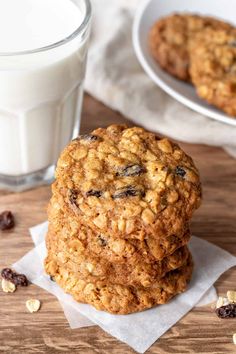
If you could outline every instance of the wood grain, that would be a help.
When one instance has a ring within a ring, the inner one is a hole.
[[[0,353],[9,353],[13,354],[26,353],[50,353],[114,354],[135,353],[132,349],[104,332],[98,326],[75,330],[70,329],[58,302],[54,297],[38,287],[32,285],[25,289],[19,289],[13,294],[6,294],[0,291]],[[236,255],[236,161],[230,157],[222,150],[217,148],[179,143],[194,159],[201,172],[204,194],[203,205],[195,215],[192,224],[192,230],[194,234],[218,245]],[[155,343],[147,352],[160,354],[173,353],[188,353],[215,354],[236,353],[236,348],[232,343],[232,335],[236,330],[236,320],[221,320],[216,317],[211,308],[209,306],[194,309]],[[10,193],[5,191],[0,191],[0,210],[10,209],[16,214],[16,228],[12,231],[0,233],[0,268],[8,266],[25,254],[33,245],[28,232],[28,228],[46,219],[46,208],[50,195],[50,188],[46,186],[19,194]],[[86,95],[81,130],[86,133],[98,126],[103,126],[113,123],[127,123],[131,125],[125,118]],[[231,269],[217,281],[216,286],[219,294],[223,294],[229,289],[236,288],[236,274],[235,269]],[[42,300],[42,308],[37,314],[29,314],[25,307],[25,301],[32,296]]]

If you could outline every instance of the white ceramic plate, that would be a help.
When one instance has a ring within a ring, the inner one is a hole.
[[[236,126],[236,119],[231,118],[216,108],[209,105],[198,97],[193,86],[189,84],[176,79],[162,70],[151,56],[149,52],[147,40],[148,34],[149,31],[154,22],[160,18],[175,12],[189,12],[212,16],[220,18],[232,23],[236,24],[236,0],[148,0],[137,11],[133,27],[133,41],[136,54],[142,66],[146,72],[154,82],[170,95],[180,102],[192,109],[204,115],[222,122]]]

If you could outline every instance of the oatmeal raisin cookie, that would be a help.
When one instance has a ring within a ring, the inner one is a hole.
[[[180,268],[167,273],[166,276],[152,284],[152,286],[148,288],[120,285],[110,284],[106,281],[99,280],[95,282],[90,282],[80,279],[79,274],[67,270],[63,267],[59,267],[54,270],[50,269],[50,274],[65,291],[73,296],[76,301],[93,305],[97,309],[107,311],[114,314],[128,314],[134,312],[141,311],[150,308],[159,304],[165,304],[174,296],[185,291],[191,278],[193,266],[191,255],[185,264]]]
[[[201,188],[199,174],[191,158],[177,145],[165,138],[161,139],[157,135],[137,127],[129,128],[125,126],[113,125],[107,128],[100,128],[87,135],[79,137],[67,146],[59,159],[56,172],[56,182],[53,187],[53,194],[61,195],[76,220],[95,231],[118,238],[126,238],[143,240],[154,239],[176,235],[184,235],[186,224],[200,204],[201,198]]]
[[[149,44],[152,55],[162,68],[174,76],[182,80],[187,81],[191,80],[189,73],[189,40],[193,39],[196,34],[206,28],[212,28],[216,30],[221,29],[227,29],[232,28],[231,25],[219,20],[209,17],[186,14],[174,14],[157,21],[153,26],[150,32],[149,39]]]
[[[236,116],[236,30],[218,30],[206,29],[195,37],[190,46],[190,55],[191,59],[190,72],[192,79],[192,81],[196,87],[198,95],[209,103],[219,108],[231,116]]]

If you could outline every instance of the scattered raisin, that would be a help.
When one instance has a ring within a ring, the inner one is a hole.
[[[216,309],[216,313],[218,317],[223,318],[235,318],[236,316],[236,304],[232,304],[234,303],[230,304],[227,305],[223,306],[222,306]]]
[[[15,226],[14,217],[11,211],[4,211],[4,212],[0,214],[0,230],[7,230],[11,229]]]
[[[105,247],[107,245],[107,241],[100,235],[98,237],[98,241],[101,246]]]
[[[179,176],[183,178],[186,174],[186,171],[181,167],[177,166],[175,170],[175,173]]]
[[[14,272],[9,268],[4,268],[3,270],[2,268],[1,274],[2,278],[8,280],[8,281],[12,281],[13,279]]]
[[[121,171],[116,174],[118,176],[131,176],[131,177],[135,176],[139,176],[143,173],[145,172],[145,168],[143,166],[136,164],[132,164],[134,165],[129,165],[126,167]]]
[[[4,268],[1,272],[1,274],[2,278],[9,281],[13,283],[17,286],[17,285],[24,286],[28,286],[28,281],[27,277],[23,274],[18,274],[14,272],[9,268]]]
[[[13,283],[16,285],[23,286],[28,286],[28,281],[27,277],[23,274],[15,274],[13,279]]]
[[[130,185],[125,187],[124,187],[117,190],[113,195],[113,199],[123,198],[137,196],[143,197],[145,195],[144,191],[135,187],[135,186]]]
[[[98,198],[101,197],[102,194],[101,191],[95,190],[88,190],[90,191],[86,192],[86,196],[89,197],[90,196],[94,196]]]
[[[50,280],[54,282],[55,282],[55,278],[52,276],[50,276]]]

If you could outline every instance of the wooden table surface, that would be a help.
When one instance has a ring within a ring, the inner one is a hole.
[[[14,294],[7,294],[0,291],[0,353],[9,353],[13,354],[26,353],[51,353],[114,354],[135,353],[128,346],[112,337],[97,326],[74,330],[70,329],[59,303],[56,298],[34,285],[31,285],[27,288],[19,288]],[[236,255],[236,161],[219,148],[186,144],[179,144],[193,157],[200,171],[203,185],[204,197],[202,206],[194,216],[192,223],[192,233],[205,239],[223,248]],[[236,347],[232,343],[232,335],[236,330],[236,320],[219,320],[209,306],[194,309],[164,335],[146,353],[213,353],[217,354],[236,353]],[[20,258],[33,247],[28,228],[46,220],[46,207],[50,197],[50,188],[48,186],[18,194],[0,191],[0,210],[12,210],[16,217],[16,226],[13,231],[0,233],[0,268],[8,266]],[[81,131],[85,133],[98,126],[104,126],[111,123],[121,123],[128,122],[125,118],[86,95],[85,99]],[[236,289],[236,273],[235,268],[225,273],[216,283],[216,287],[219,294],[224,294],[229,289]],[[37,314],[29,314],[25,307],[25,301],[32,297],[42,300],[42,308]]]

